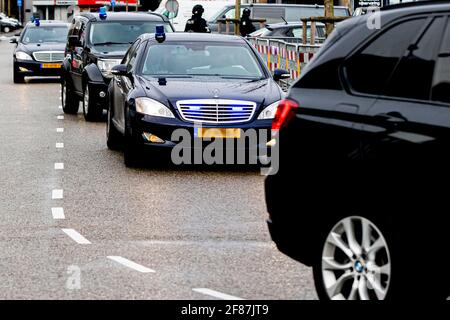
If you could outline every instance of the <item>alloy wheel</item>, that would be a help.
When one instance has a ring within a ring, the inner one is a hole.
[[[84,101],[83,106],[85,115],[88,115],[89,111],[89,87],[87,84],[85,91],[83,101]]]
[[[335,300],[384,300],[389,288],[391,277],[391,257],[386,240],[381,232],[373,222],[363,217],[351,216],[340,220],[332,229],[325,242],[322,254],[321,267],[323,283],[329,298]]]
[[[64,106],[66,102],[67,96],[67,87],[64,79],[62,82],[62,91],[61,89],[62,97],[62,105]]]

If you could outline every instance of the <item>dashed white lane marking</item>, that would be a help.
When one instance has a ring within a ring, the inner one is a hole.
[[[57,170],[63,170],[64,168],[64,163],[55,163],[54,165],[54,169]]]
[[[194,288],[193,291],[206,295],[212,296],[219,299],[226,300],[244,300],[244,299],[234,296],[223,293],[213,290],[205,288]]]
[[[59,149],[64,148],[64,143],[57,143],[55,144],[56,148],[58,148]]]
[[[59,120],[64,120],[64,116],[62,115],[58,115],[57,118]]]
[[[59,133],[63,133],[64,132],[64,128],[56,128],[56,132]]]
[[[91,244],[91,242],[89,241],[83,236],[75,230],[73,229],[62,229],[63,233],[64,232],[71,238],[76,242],[79,244]]]
[[[65,219],[64,210],[62,207],[53,207],[52,209],[51,207],[53,219]]]
[[[52,199],[63,199],[63,190],[61,189],[56,189],[52,190]]]
[[[136,263],[132,261],[127,259],[120,256],[107,256],[107,258],[112,260],[125,266],[140,272],[144,273],[148,273],[155,272],[155,271],[151,269]]]

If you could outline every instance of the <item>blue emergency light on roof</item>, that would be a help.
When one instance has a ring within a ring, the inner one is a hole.
[[[159,25],[157,27],[156,25],[155,39],[160,43],[164,42],[166,38],[164,27],[165,26]]]
[[[35,18],[34,21],[36,27],[39,27],[40,25],[40,19],[39,18]]]
[[[100,19],[104,20],[105,19],[107,18],[106,7],[102,6],[104,7],[100,7],[99,11],[99,15]]]

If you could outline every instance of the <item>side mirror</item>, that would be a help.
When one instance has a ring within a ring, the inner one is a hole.
[[[276,69],[274,70],[273,79],[276,81],[280,81],[282,79],[286,79],[290,78],[290,74],[287,70],[281,69]]]
[[[75,36],[73,35],[68,37],[68,45],[71,47],[78,47],[80,46],[80,42],[78,36]]]
[[[111,70],[111,74],[115,75],[116,76],[127,76],[129,74],[127,65],[123,64],[121,64],[114,66]]]
[[[18,44],[18,39],[16,38],[11,38],[9,42],[14,44]]]

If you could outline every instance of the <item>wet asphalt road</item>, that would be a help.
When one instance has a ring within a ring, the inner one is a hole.
[[[279,253],[271,241],[265,223],[267,214],[264,201],[263,178],[257,170],[229,170],[189,168],[153,168],[129,169],[124,166],[122,153],[108,150],[105,141],[105,122],[85,123],[81,113],[75,116],[66,115],[60,120],[60,88],[57,81],[34,80],[16,86],[12,82],[12,45],[5,41],[0,42],[0,299],[207,299],[226,298],[223,294],[245,299],[316,299],[311,270]],[[64,168],[56,170],[55,163],[63,163]],[[56,148],[56,143],[64,143],[63,148]],[[214,291],[198,290],[203,287]]]

